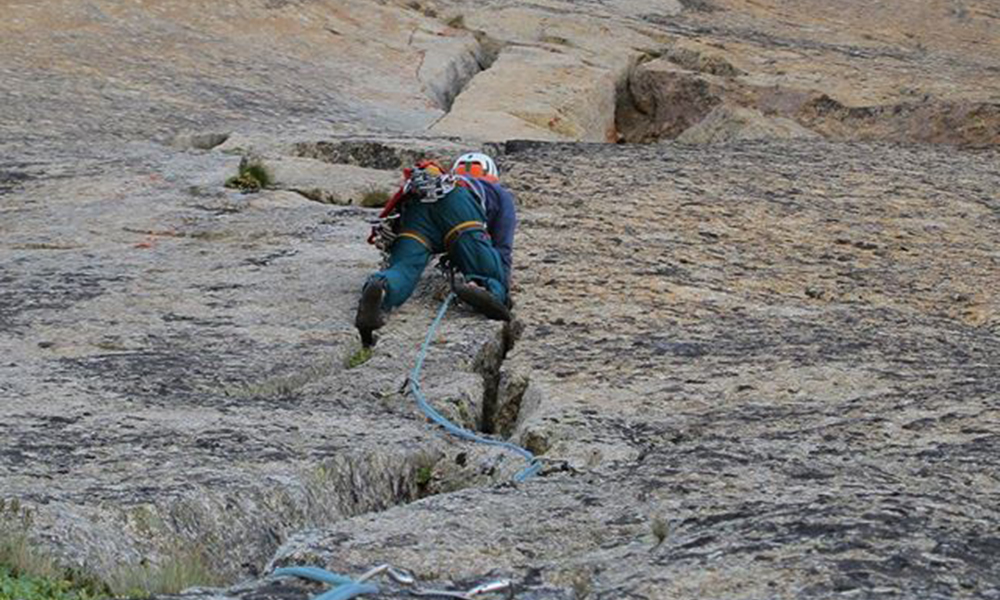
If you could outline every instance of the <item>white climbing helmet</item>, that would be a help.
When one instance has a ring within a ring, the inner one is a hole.
[[[499,179],[499,171],[495,163],[491,157],[482,153],[475,152],[464,154],[457,159],[452,168],[453,175],[461,175],[475,177],[482,177],[495,180]]]

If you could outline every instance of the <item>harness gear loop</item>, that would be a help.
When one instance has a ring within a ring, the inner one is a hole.
[[[450,251],[450,247],[462,233],[472,230],[479,230],[486,231],[486,225],[479,221],[465,221],[453,227],[446,235],[444,239],[444,243],[446,251]]]
[[[409,238],[414,240],[426,247],[429,251],[433,253],[433,249],[429,241],[425,237],[418,233],[414,231],[410,230],[404,230],[398,234],[397,238]]]

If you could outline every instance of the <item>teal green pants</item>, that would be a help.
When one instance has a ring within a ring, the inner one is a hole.
[[[423,203],[418,200],[410,200],[403,204],[399,236],[390,249],[388,268],[372,275],[372,279],[383,279],[387,285],[387,292],[383,301],[383,308],[391,309],[403,304],[412,293],[432,254],[447,252],[453,266],[469,281],[475,281],[491,292],[502,302],[506,302],[508,293],[504,266],[485,229],[486,215],[471,193],[462,188],[456,188],[436,203]]]

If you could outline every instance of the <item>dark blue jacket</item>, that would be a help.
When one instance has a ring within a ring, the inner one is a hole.
[[[501,256],[507,276],[509,282],[511,276],[513,243],[517,220],[515,204],[513,195],[500,184],[480,179],[464,177],[466,181],[470,183],[475,194],[484,206],[487,218],[487,229],[493,244]]]

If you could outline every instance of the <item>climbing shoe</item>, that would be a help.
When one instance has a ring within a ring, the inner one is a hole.
[[[454,291],[459,299],[473,307],[476,310],[491,320],[510,321],[511,317],[509,309],[495,296],[486,290],[479,286],[467,283],[462,283],[454,285]]]
[[[359,332],[363,346],[369,348],[375,345],[376,339],[373,332],[385,325],[385,315],[382,309],[382,304],[385,293],[385,281],[377,279],[368,282],[363,288],[356,315],[355,325]]]

